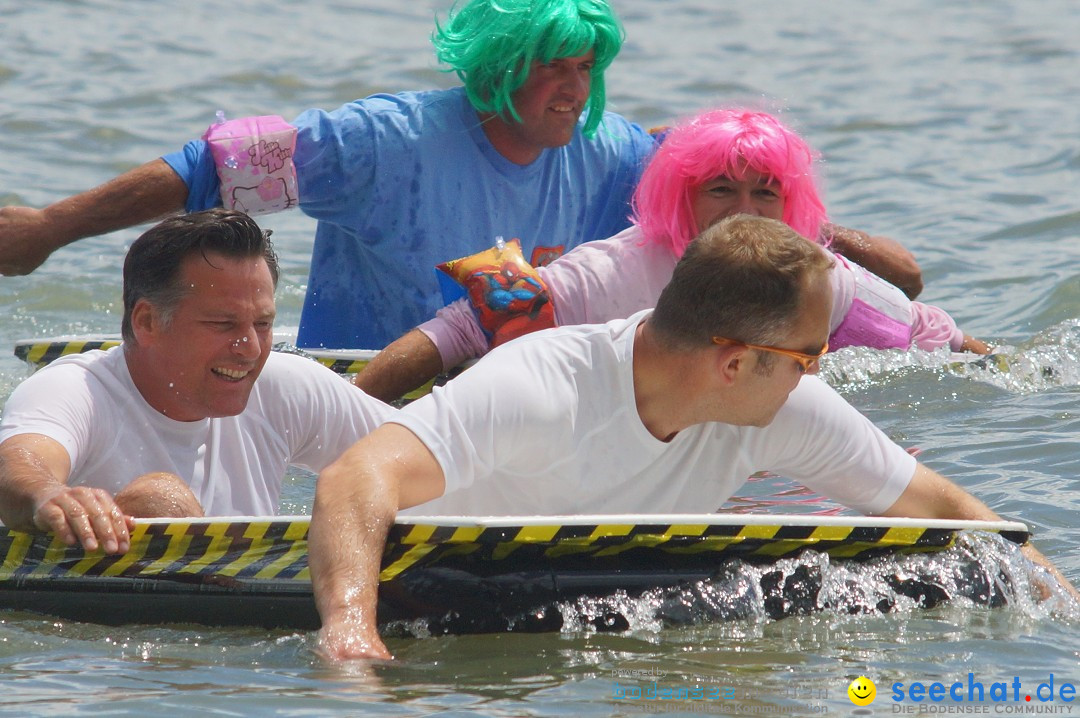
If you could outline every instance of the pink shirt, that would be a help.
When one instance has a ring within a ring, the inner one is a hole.
[[[557,326],[602,323],[629,316],[641,310],[654,307],[661,292],[671,278],[677,259],[668,247],[643,241],[640,230],[634,225],[615,236],[582,244],[538,271],[550,289]],[[834,295],[830,324],[830,350],[858,344],[875,348],[908,348],[913,345],[926,351],[948,344],[958,352],[964,337],[951,317],[940,308],[908,300],[900,290],[847,259],[833,253],[834,264],[829,276]],[[490,347],[467,299],[461,299],[437,311],[436,317],[417,327],[437,346],[445,368],[451,368],[467,360],[485,355]]]

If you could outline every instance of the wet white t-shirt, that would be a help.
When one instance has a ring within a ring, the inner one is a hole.
[[[237,416],[182,422],[165,417],[146,403],[131,379],[121,347],[64,357],[41,369],[16,388],[3,409],[0,442],[18,434],[35,433],[50,437],[66,448],[72,464],[69,484],[103,488],[114,494],[140,475],[160,470],[175,473],[187,482],[209,516],[270,515],[277,513],[282,480],[290,463],[318,471],[397,411],[364,393],[332,371],[305,357],[272,352],[253,388],[245,411]]]
[[[916,461],[816,376],[804,376],[770,425],[761,428],[712,422],[691,426],[666,443],[651,436],[637,413],[632,375],[634,332],[651,310],[605,324],[556,328],[531,334],[496,348],[476,365],[433,393],[407,406],[389,421],[408,427],[433,452],[445,475],[445,496],[405,512],[417,515],[471,515],[617,513],[698,513],[716,511],[755,471],[768,470],[798,481],[815,491],[864,513],[879,513],[895,503],[914,475]]]

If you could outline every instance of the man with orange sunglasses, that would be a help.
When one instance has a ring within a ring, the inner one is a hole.
[[[757,470],[774,471],[863,513],[893,516],[997,520],[985,504],[914,459],[814,375],[826,349],[831,301],[826,254],[779,221],[739,214],[713,226],[690,244],[654,309],[601,325],[556,328],[531,334],[498,347],[449,384],[411,405],[351,448],[319,476],[310,537],[310,567],[322,625],[319,645],[329,657],[388,656],[375,629],[377,574],[387,529],[401,508],[420,515],[695,513],[715,511]],[[1028,545],[1028,556],[1046,565],[1046,560]]]

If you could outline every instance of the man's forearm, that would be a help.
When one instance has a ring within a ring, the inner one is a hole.
[[[915,473],[908,487],[901,496],[883,515],[915,517],[991,521],[1000,521],[1000,517],[981,501],[924,465],[917,463]],[[1029,543],[1022,550],[1026,557],[1048,570],[1067,592],[1075,598],[1080,599],[1076,589],[1051,562]],[[1043,587],[1043,594],[1049,591]]]
[[[102,489],[83,486],[70,487],[67,482],[70,466],[66,450],[58,443],[43,435],[25,434],[10,438],[0,445],[0,520],[10,527],[28,531],[37,530],[53,531],[65,544],[72,545],[78,542],[87,550],[95,550],[99,547],[107,553],[123,553],[129,549],[130,519],[121,512],[108,492]]]
[[[353,383],[368,394],[386,402],[392,401],[421,386],[439,374],[444,367],[438,348],[424,333],[414,329],[389,345],[375,356],[363,370],[356,375]]]
[[[31,451],[25,448],[5,446],[0,452],[0,519],[7,527],[28,531],[35,529],[34,517],[37,507],[51,496],[63,490],[64,484],[50,473],[43,460]]]
[[[41,210],[25,207],[0,207],[0,273],[8,275],[28,274],[42,264],[52,252],[81,238],[98,235],[157,219],[183,209],[188,190],[183,180],[160,158],[128,172],[93,189],[56,202]]]
[[[1070,581],[1040,552],[1029,542],[1024,545],[1021,550],[1028,559],[1037,564],[1047,569],[1049,572],[1074,600],[1080,600],[1080,594]]]
[[[187,186],[171,167],[161,159],[156,159],[85,192],[54,203],[43,210],[48,221],[63,241],[58,246],[86,237],[99,235],[131,226],[148,222],[182,210],[187,197]]]
[[[322,622],[319,640],[321,650],[332,659],[390,657],[377,632],[377,607],[379,571],[387,534],[396,516],[398,496],[395,483],[385,480],[368,465],[363,450],[354,446],[319,476],[309,535],[309,560],[315,600]]]

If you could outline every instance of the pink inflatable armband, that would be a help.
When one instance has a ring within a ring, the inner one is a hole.
[[[835,350],[849,346],[865,346],[878,349],[897,348],[907,349],[910,345],[911,329],[907,324],[889,316],[879,308],[856,297],[852,303],[851,309],[835,332],[829,338],[829,350]]]
[[[912,337],[912,309],[910,300],[897,288],[863,268],[836,255],[837,261],[852,273],[855,279],[855,291],[844,319],[829,338],[829,349],[834,350],[849,346],[865,346],[877,349],[899,348],[909,349]]]
[[[203,137],[209,144],[220,181],[223,204],[226,208],[239,210],[253,215],[271,213],[294,207],[298,204],[297,178],[293,159],[297,130],[278,116],[264,116],[225,121],[223,112],[218,112],[218,122],[209,127]]]

